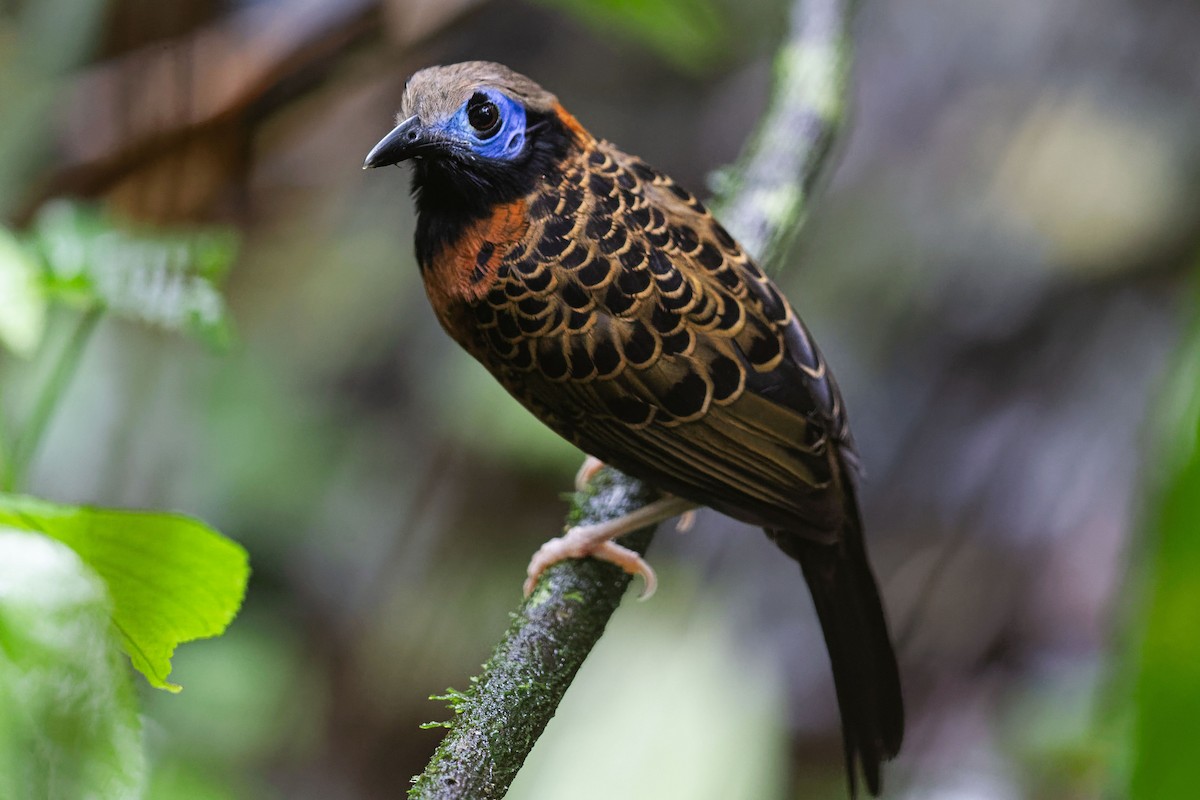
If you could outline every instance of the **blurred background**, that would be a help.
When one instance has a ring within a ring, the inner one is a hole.
[[[767,102],[772,54],[787,23],[785,0],[0,0],[0,221],[50,240],[65,215],[90,213],[143,232],[214,231],[237,252],[223,286],[234,330],[199,342],[117,314],[103,320],[37,457],[27,489],[55,501],[174,509],[201,517],[248,547],[254,572],[243,613],[222,639],[183,646],[174,661],[182,695],[143,691],[153,798],[381,798],[398,796],[441,738],[419,724],[450,715],[428,695],[466,686],[509,621],[529,554],[560,527],[579,453],[540,427],[443,335],[427,306],[412,253],[413,213],[405,170],[360,171],[364,154],[391,126],[406,77],[421,66],[478,58],[501,61],[547,85],[586,126],[704,193],[715,170],[733,161]],[[1200,239],[1200,6],[1186,0],[898,0],[860,4],[851,124],[798,245],[777,278],[820,341],[842,384],[867,473],[864,494],[871,552],[898,642],[911,722],[903,754],[884,774],[889,798],[1083,798],[1127,796],[1146,741],[1180,741],[1178,730],[1149,733],[1136,703],[1148,696],[1143,635],[1156,596],[1156,542],[1185,542],[1172,564],[1200,558],[1171,527],[1200,497],[1171,483],[1194,446],[1197,373],[1195,278]],[[652,602],[622,607],[514,786],[511,798],[772,798],[844,796],[840,731],[825,649],[798,570],[758,532],[706,511],[687,535],[663,528],[650,551],[662,583]],[[20,420],[35,376],[79,313],[66,303],[51,309],[44,346],[0,354],[4,411]],[[1200,631],[1200,599],[1184,577],[1166,646]]]

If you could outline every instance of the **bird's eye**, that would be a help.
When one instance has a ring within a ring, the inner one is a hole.
[[[496,133],[499,127],[500,119],[499,109],[485,94],[478,92],[473,95],[468,104],[467,113],[468,122],[482,138],[487,138]]]

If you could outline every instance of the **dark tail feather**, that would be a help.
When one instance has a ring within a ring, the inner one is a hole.
[[[903,737],[904,715],[898,669],[879,594],[867,558],[855,504],[851,497],[851,514],[837,545],[820,544],[788,531],[768,531],[772,539],[789,555],[799,561],[814,601],[827,645],[841,717],[846,764],[852,798],[856,796],[856,763],[861,765],[867,788],[872,795],[880,794],[880,763],[897,755]]]

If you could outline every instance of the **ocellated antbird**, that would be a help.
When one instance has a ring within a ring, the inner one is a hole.
[[[404,90],[398,124],[367,156],[365,168],[411,161],[417,210],[416,253],[431,305],[445,330],[541,421],[587,453],[672,495],[633,519],[571,531],[542,548],[531,563],[527,593],[543,569],[562,558],[595,555],[644,575],[652,587],[654,574],[639,556],[610,539],[699,504],[763,528],[773,542],[800,565],[819,616],[832,665],[852,796],[859,765],[872,795],[880,789],[880,763],[899,752],[904,724],[899,674],[879,594],[867,559],[856,492],[855,455],[846,415],[836,383],[810,334],[779,290],[696,197],[650,165],[591,135],[548,91],[498,63],[471,62],[425,69],[412,76]]]

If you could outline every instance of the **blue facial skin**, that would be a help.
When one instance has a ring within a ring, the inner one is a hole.
[[[496,105],[500,115],[501,124],[497,130],[484,138],[479,138],[484,135],[475,130],[468,121],[468,101],[450,118],[439,127],[455,140],[461,143],[473,153],[484,158],[498,160],[512,160],[522,152],[525,143],[526,111],[521,104],[499,92],[484,88],[482,92]]]

